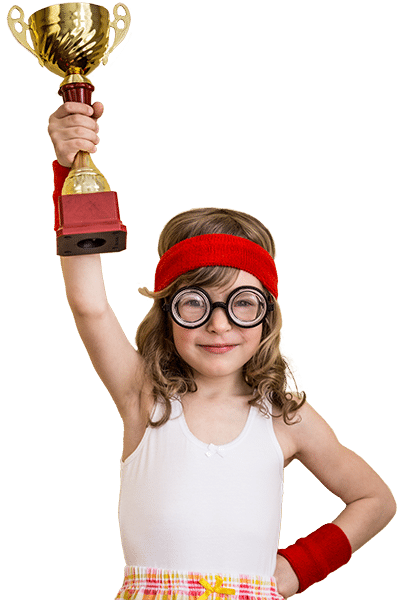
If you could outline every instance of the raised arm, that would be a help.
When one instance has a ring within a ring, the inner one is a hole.
[[[129,342],[107,300],[102,273],[100,255],[84,255],[80,256],[61,257],[61,262],[67,297],[79,333],[96,371],[112,397],[123,419],[127,416],[126,412],[132,409],[132,405],[138,400],[143,382],[142,364],[141,358]]]
[[[65,283],[67,298],[75,320],[78,331],[90,357],[96,371],[111,395],[123,419],[132,418],[132,413],[136,413],[141,420],[141,412],[138,408],[140,395],[143,384],[143,366],[141,357],[128,341],[107,299],[103,278],[100,254],[61,257],[61,264]],[[97,136],[98,129],[97,120],[104,110],[100,103],[94,103],[93,108],[81,103],[65,103],[49,119],[49,133],[53,143],[59,164],[70,168],[77,150],[82,149],[93,153],[99,140]]]

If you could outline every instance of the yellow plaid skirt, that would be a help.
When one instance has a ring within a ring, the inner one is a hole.
[[[246,575],[234,576],[223,574],[216,574],[189,572],[182,572],[131,566],[126,566],[124,581],[115,600],[283,600],[282,596],[278,593],[275,578],[265,579]]]

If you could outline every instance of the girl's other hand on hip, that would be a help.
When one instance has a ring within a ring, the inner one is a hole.
[[[274,576],[276,580],[278,592],[286,599],[292,596],[297,593],[299,586],[299,582],[296,575],[291,566],[289,562],[281,555],[277,555],[277,560],[275,572]]]

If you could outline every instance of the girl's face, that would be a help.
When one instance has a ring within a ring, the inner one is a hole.
[[[224,309],[217,306],[213,311],[209,320],[199,328],[193,329],[187,329],[172,321],[172,327],[174,343],[177,351],[183,360],[193,368],[195,379],[200,377],[213,378],[241,376],[243,366],[255,353],[261,341],[262,331],[262,323],[252,328],[242,328],[236,325],[229,320]],[[238,278],[226,287],[210,287],[204,288],[211,297],[212,302],[225,302],[230,292],[240,286],[252,286],[262,290],[262,286],[258,279],[245,271],[239,271]]]

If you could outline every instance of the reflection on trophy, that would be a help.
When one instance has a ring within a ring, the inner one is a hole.
[[[8,24],[16,40],[38,58],[40,64],[63,78],[59,92],[65,102],[69,101],[91,103],[91,95],[94,87],[87,77],[101,62],[105,65],[112,50],[124,39],[130,25],[130,15],[127,7],[120,3],[113,8],[114,21],[110,23],[110,16],[107,8],[87,3],[65,3],[51,6],[36,12],[28,19],[28,26],[24,21],[24,12],[17,6],[12,7],[8,14]],[[88,152],[78,151],[70,172],[65,182],[59,199],[60,227],[57,231],[57,254],[64,256],[121,251],[126,248],[126,229],[120,219],[117,194],[111,191],[106,179],[94,165]],[[110,26],[115,33],[113,44],[108,49]],[[27,41],[27,29],[31,36],[33,49]]]

